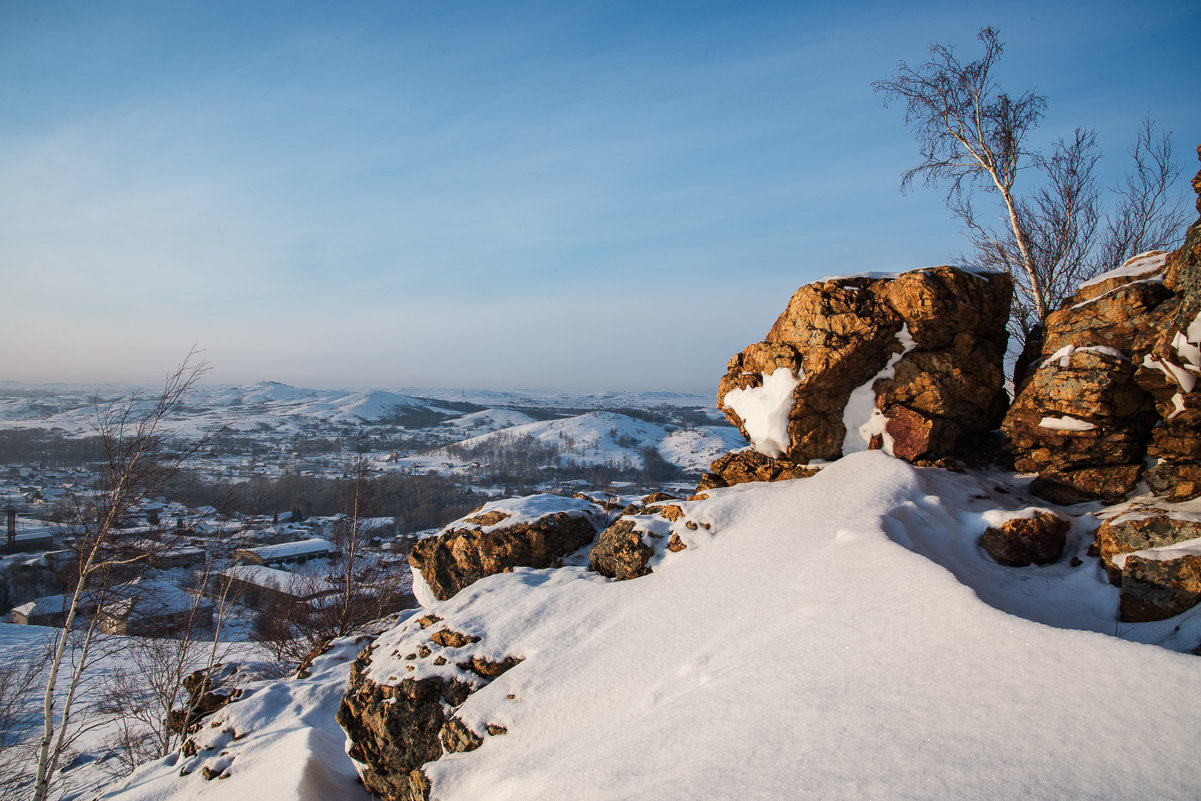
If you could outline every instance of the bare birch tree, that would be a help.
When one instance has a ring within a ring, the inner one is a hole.
[[[1135,170],[1112,192],[1118,200],[1107,213],[1095,172],[1100,155],[1094,132],[1083,128],[1053,144],[1049,155],[1029,149],[1027,139],[1046,113],[1047,98],[1029,91],[1013,97],[1001,88],[993,71],[1005,48],[995,27],[977,32],[985,53],[976,61],[962,62],[952,45],[936,44],[930,48],[930,60],[914,68],[902,61],[892,77],[871,84],[888,101],[903,101],[906,111],[905,120],[918,141],[922,162],[902,175],[903,190],[919,177],[927,184],[949,183],[946,205],[962,222],[974,252],[970,260],[979,266],[1011,272],[1018,290],[1011,330],[1022,340],[1071,294],[1078,283],[1147,249],[1169,247],[1181,234],[1187,216],[1182,193],[1174,197],[1171,190],[1181,171],[1172,157],[1170,135],[1156,135],[1153,122],[1147,117],[1131,150]],[[972,200],[977,189],[998,201],[1000,219],[981,214]],[[1023,169],[1031,176],[1029,190],[1019,194],[1014,185]]]
[[[114,589],[147,567],[154,549],[123,544],[114,536],[122,519],[175,474],[208,440],[203,436],[183,445],[172,440],[169,421],[181,409],[197,382],[209,367],[192,352],[166,380],[158,397],[144,398],[137,392],[124,401],[97,410],[97,426],[107,458],[94,496],[75,505],[76,513],[70,523],[75,559],[72,580],[64,601],[64,619],[53,644],[42,702],[42,733],[36,747],[33,801],[48,799],[63,757],[80,727],[72,715],[94,657],[101,616],[96,614],[77,628],[77,623],[87,616],[81,611],[86,598],[101,606],[115,596]]]

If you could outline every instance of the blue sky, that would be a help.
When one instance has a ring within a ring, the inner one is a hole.
[[[899,193],[899,175],[918,155],[899,108],[886,109],[868,85],[905,60],[920,63],[932,41],[955,42],[972,57],[978,27],[995,25],[1008,45],[998,76],[1013,91],[1034,87],[1050,99],[1038,143],[1091,125],[1105,151],[1105,179],[1121,174],[1125,151],[1145,113],[1174,133],[1186,189],[1201,133],[1201,107],[1195,101],[1197,2],[814,4],[803,2],[324,2],[0,2],[0,379],[91,382],[158,380],[195,344],[214,365],[211,380],[232,383],[270,379],[308,386],[438,386],[583,390],[650,389],[713,392],[729,356],[766,332],[796,287],[825,275],[946,263],[964,247],[936,188]]]

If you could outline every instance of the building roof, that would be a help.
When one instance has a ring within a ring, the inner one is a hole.
[[[328,541],[318,538],[312,538],[300,541],[253,547],[244,550],[255,554],[265,562],[301,556],[312,556],[332,553],[334,549]]]
[[[300,574],[257,565],[239,565],[222,571],[218,575],[234,578],[244,583],[284,593],[296,597],[305,598],[333,591],[334,587],[326,578],[310,575]]]

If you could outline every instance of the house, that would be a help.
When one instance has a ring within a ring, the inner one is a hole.
[[[42,597],[15,607],[11,611],[12,622],[20,625],[60,626],[64,624],[72,599],[72,594],[60,594]],[[96,596],[86,593],[81,596],[76,615],[83,620],[97,613],[98,602]]]
[[[188,592],[170,583],[147,580],[140,580],[121,590],[118,599],[102,605],[98,612],[98,628],[108,634],[161,636],[187,628],[203,629],[212,625],[214,605],[203,597]]]
[[[328,558],[334,554],[334,547],[327,541],[318,537],[304,540],[236,550],[234,556],[236,561],[249,565],[274,565],[305,564],[309,559]]]
[[[210,585],[209,594],[218,598],[223,597],[248,607],[261,610],[277,604],[290,606],[300,604],[317,608],[323,599],[336,592],[336,587],[326,579],[316,576],[293,573],[259,565],[243,564],[219,572]]]

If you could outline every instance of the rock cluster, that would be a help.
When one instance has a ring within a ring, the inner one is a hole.
[[[684,534],[710,529],[710,525],[687,519],[686,504],[658,492],[623,510],[621,516],[598,537],[589,554],[590,569],[612,578],[623,581],[652,573],[654,560],[662,557],[665,551],[678,552],[689,547]]]
[[[408,556],[414,575],[419,574],[431,593],[439,600],[448,599],[467,586],[486,576],[521,567],[544,568],[593,541],[604,520],[604,510],[590,500],[549,495],[538,495],[489,503],[462,519],[451,523],[436,536],[418,540]]]
[[[727,453],[711,463],[710,470],[703,475],[697,487],[697,492],[701,493],[708,489],[730,486],[755,481],[776,481],[810,477],[820,470],[818,466],[798,465],[788,460],[768,457],[752,449]]]
[[[1061,308],[1048,316],[1040,340],[1034,343],[1039,356],[1023,378],[1003,424],[1018,470],[1039,473],[1031,491],[1059,504],[1099,499],[1111,504],[1123,500],[1144,475],[1152,492],[1178,501],[1201,495],[1201,339],[1201,219],[1191,227],[1183,247],[1172,253],[1153,252],[1133,258],[1119,269],[1084,284]],[[1147,456],[1158,462],[1144,473]],[[1200,172],[1193,185],[1201,192]]]
[[[351,668],[349,687],[340,704],[336,717],[349,739],[348,754],[357,762],[365,787],[376,796],[393,801],[426,801],[430,784],[422,766],[445,754],[474,750],[482,744],[485,735],[496,736],[506,733],[504,726],[488,725],[482,733],[475,732],[455,714],[470,695],[522,661],[520,657],[489,658],[479,636],[457,630],[437,615],[427,614],[384,636],[361,651]],[[373,663],[389,664],[398,674],[382,678],[371,674]]]
[[[848,277],[817,282],[799,288],[762,342],[752,344],[731,359],[718,390],[718,406],[761,455],[785,461],[785,471],[813,460],[831,460],[849,452],[878,447],[906,460],[927,463],[960,456],[971,439],[994,429],[1004,413],[1003,366],[1012,282],[1007,274],[969,272],[950,267],[933,267],[889,277]]]
[[[1108,519],[1098,529],[1095,546],[1110,582],[1120,588],[1119,613],[1123,622],[1143,622],[1165,619],[1181,613],[1201,601],[1201,545],[1181,545],[1201,539],[1201,516],[1169,511],[1155,507],[1145,507]]]
[[[245,685],[265,679],[277,677],[279,671],[273,663],[246,661],[238,662],[217,663],[211,669],[203,668],[195,671],[184,678],[182,684],[188,696],[182,707],[171,710],[167,722],[170,729],[181,734],[192,733],[203,719],[225,706],[243,697]]]

